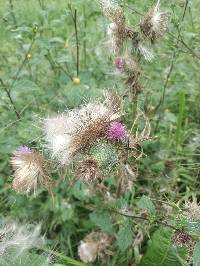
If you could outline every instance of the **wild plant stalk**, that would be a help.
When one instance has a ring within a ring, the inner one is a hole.
[[[18,119],[22,118],[20,117],[20,113],[18,112],[17,107],[16,107],[13,99],[12,98],[10,90],[7,86],[8,85],[4,84],[3,80],[0,78],[1,87],[2,87],[6,94],[10,102],[15,114],[17,118]]]
[[[179,43],[181,39],[181,30],[182,24],[184,20],[188,6],[189,0],[186,0],[182,16],[180,19],[178,29],[178,35],[176,38],[177,41],[176,42],[174,51],[172,55],[170,66],[164,83],[162,95],[156,107],[154,108],[153,113],[157,112],[163,104],[165,100],[166,90],[168,86],[169,81],[172,73],[174,69],[175,64],[177,59],[179,47]],[[162,112],[160,112],[154,129],[154,133],[156,134],[159,124],[161,120]]]
[[[72,19],[73,21],[75,34],[76,46],[76,73],[77,77],[79,77],[80,65],[80,59],[79,44],[78,32],[77,17],[77,9],[74,10],[74,13],[71,5],[70,3],[68,6],[70,10]]]
[[[18,26],[17,25],[17,21],[15,15],[13,1],[11,0],[9,0],[10,11],[13,21],[13,23],[16,29]]]

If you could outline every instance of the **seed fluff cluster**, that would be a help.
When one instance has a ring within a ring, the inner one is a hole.
[[[138,94],[142,91],[142,85],[140,84],[139,77],[141,73],[139,63],[141,56],[147,61],[151,61],[154,57],[153,51],[148,46],[154,43],[164,35],[168,28],[168,13],[161,11],[160,6],[160,2],[159,0],[155,6],[150,8],[144,16],[140,19],[139,26],[134,26],[130,25],[125,15],[121,6],[116,1],[110,0],[99,0],[102,10],[104,14],[109,20],[107,31],[108,47],[111,52],[111,55],[115,56],[114,64],[117,70],[118,70],[126,76],[125,84],[128,85],[129,91],[129,95],[131,96],[131,100],[136,98]]]
[[[93,262],[98,258],[103,264],[105,264],[108,258],[112,253],[111,249],[110,251],[112,241],[112,237],[105,233],[101,232],[93,232],[89,234],[80,242],[80,244],[78,248],[78,253],[81,260],[86,263]]]
[[[21,193],[27,193],[27,194],[32,191],[36,192],[38,185],[44,185],[48,188],[50,186],[50,182],[49,175],[48,175],[46,162],[42,156],[43,155],[39,154],[36,150],[31,149],[26,146],[21,146],[14,152],[12,157],[11,160],[11,165],[13,166],[14,170],[14,177],[12,185],[14,190]]]
[[[115,90],[109,90],[105,92],[105,98],[102,102],[100,99],[86,104],[79,108],[67,111],[61,114],[55,115],[44,120],[44,138],[48,149],[53,159],[63,166],[68,166],[72,164],[75,166],[75,171],[77,176],[86,182],[91,182],[95,180],[102,180],[106,173],[112,170],[119,162],[124,150],[130,148],[127,146],[128,139],[131,137],[123,122],[123,102],[121,96],[117,94]]]
[[[12,263],[16,263],[16,265],[21,265],[22,262],[24,266],[25,265],[27,258],[29,252],[34,248],[41,249],[45,244],[45,240],[43,236],[41,236],[41,225],[25,224],[21,224],[15,221],[11,221],[7,219],[1,219],[0,222],[0,265],[15,265]],[[51,262],[50,256],[46,256],[44,253],[44,266],[50,265],[50,260]]]

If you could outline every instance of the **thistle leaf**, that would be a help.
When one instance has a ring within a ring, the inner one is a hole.
[[[173,244],[171,238],[173,233],[172,230],[164,228],[159,228],[153,235],[152,239],[148,241],[148,244],[147,251],[140,263],[139,266],[183,266],[185,262],[187,255],[185,248],[176,248]]]
[[[193,257],[193,266],[199,266],[200,264],[200,241],[198,241],[195,246],[194,248]]]
[[[112,228],[111,220],[110,219],[110,215],[108,211],[96,211],[90,214],[90,218],[94,224],[98,226],[103,231],[111,233],[113,229]]]
[[[121,226],[118,232],[117,237],[117,243],[119,247],[122,252],[126,250],[132,243],[133,239],[133,233],[131,228],[131,224],[127,219]]]
[[[150,198],[146,196],[142,196],[142,197],[137,204],[139,208],[144,209],[146,209],[149,215],[154,216],[156,215],[156,209],[153,203]]]

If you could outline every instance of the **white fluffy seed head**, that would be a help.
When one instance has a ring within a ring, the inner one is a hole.
[[[159,0],[154,8],[151,8],[142,19],[140,23],[140,28],[143,34],[153,42],[164,35],[164,34],[167,30],[168,26],[168,16],[169,16],[166,12],[162,12],[160,9],[160,2]]]
[[[33,248],[41,248],[45,243],[44,237],[40,235],[41,230],[41,226],[39,225],[33,225],[27,224],[23,225],[16,222],[4,220],[0,220],[0,265],[7,265],[5,261],[10,260],[11,257],[13,262],[17,259],[21,257],[25,253],[29,251]]]
[[[79,109],[75,109],[62,114],[51,117],[44,120],[44,129],[45,141],[47,144],[47,146],[51,153],[53,158],[55,158],[59,163],[64,165],[68,165],[72,162],[74,155],[82,149],[89,147],[103,132],[102,131],[107,128],[107,124],[116,119],[119,118],[120,114],[112,109],[107,105],[103,103],[96,101],[83,106]]]
[[[81,260],[86,263],[93,262],[98,258],[102,263],[102,265],[106,263],[109,256],[112,253],[110,249],[111,248],[112,240],[114,239],[105,233],[101,232],[91,232],[81,241],[79,246],[78,249],[78,253]]]
[[[96,259],[98,250],[98,244],[94,242],[90,241],[92,242],[87,242],[81,241],[81,242],[78,248],[78,254],[81,260],[86,263],[92,262]]]
[[[14,152],[12,157],[11,160],[11,165],[13,166],[14,172],[13,176],[14,176],[13,182],[12,184],[13,188],[16,192],[29,194],[29,192],[34,191],[34,192],[37,190],[38,184],[43,185],[44,185],[49,188],[50,182],[50,178],[49,178],[45,161],[41,154],[34,150],[32,150],[25,146],[21,146],[18,150]]]

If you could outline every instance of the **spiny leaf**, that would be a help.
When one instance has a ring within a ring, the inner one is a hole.
[[[96,211],[91,214],[90,213],[90,218],[94,224],[100,227],[101,229],[102,230],[106,232],[112,232],[112,225],[110,219],[110,215],[108,211]]]
[[[132,243],[133,237],[133,233],[132,231],[130,222],[127,219],[121,226],[117,235],[117,243],[119,247],[122,252],[126,250]]]
[[[199,266],[200,264],[200,241],[198,241],[195,246],[194,248],[193,257],[193,266]]]
[[[156,210],[154,205],[150,198],[146,196],[142,196],[142,197],[137,204],[139,208],[144,209],[146,209],[148,211],[149,215],[154,216],[156,215]]]
[[[187,254],[185,248],[176,248],[173,244],[171,240],[172,234],[172,230],[164,228],[160,228],[160,229],[156,231],[153,235],[152,239],[148,241],[148,246],[147,251],[140,263],[139,266],[182,266],[185,261]]]

